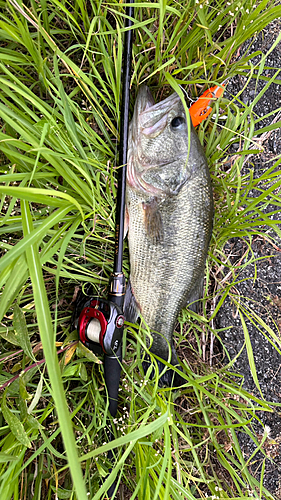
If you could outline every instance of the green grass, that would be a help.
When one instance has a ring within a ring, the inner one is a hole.
[[[116,183],[116,154],[118,137],[124,12],[119,2],[80,0],[69,2],[55,0],[31,2],[0,1],[0,178],[1,234],[0,284],[2,292],[0,304],[1,335],[0,500],[71,498],[81,500],[102,498],[114,476],[125,486],[124,498],[152,500],[210,498],[274,498],[262,485],[263,465],[260,482],[249,473],[255,455],[245,461],[237,438],[238,432],[247,433],[265,457],[264,443],[267,436],[258,441],[254,425],[260,411],[272,412],[272,405],[247,393],[231,371],[233,362],[224,367],[211,366],[202,360],[201,338],[221,337],[213,322],[224,300],[229,296],[239,308],[252,375],[259,388],[246,320],[253,321],[280,350],[280,342],[272,329],[233,294],[241,269],[255,261],[250,245],[253,236],[265,230],[269,239],[281,233],[273,214],[279,212],[280,158],[257,179],[244,165],[246,156],[259,152],[256,139],[261,133],[280,127],[280,122],[255,132],[259,120],[254,107],[268,87],[280,83],[278,70],[272,79],[263,75],[266,54],[260,54],[263,62],[255,68],[250,60],[260,52],[237,55],[239,47],[281,15],[281,6],[273,2],[232,1],[168,1],[135,3],[132,90],[132,108],[138,85],[145,81],[158,99],[181,87],[194,99],[208,87],[237,75],[246,76],[247,81],[264,79],[266,86],[251,105],[246,106],[237,95],[226,93],[214,106],[213,114],[197,130],[210,164],[214,190],[216,214],[206,277],[206,289],[201,316],[183,310],[178,335],[179,350],[192,338],[190,366],[185,365],[186,384],[178,392],[158,388],[157,381],[143,375],[141,360],[146,331],[127,326],[118,416],[113,423],[115,441],[107,443],[105,432],[108,418],[102,365],[77,343],[77,334],[70,329],[75,286],[91,283],[98,294],[104,294],[113,262]],[[236,268],[229,262],[224,249],[226,242],[233,237],[243,238],[248,245],[247,259]],[[106,479],[111,466],[106,451],[116,447],[116,464],[109,478],[100,487],[100,478]],[[240,152],[234,156],[230,146],[236,143],[242,145]],[[129,272],[128,254],[125,248],[124,271]],[[214,272],[222,266],[224,275]],[[273,206],[271,215],[264,210]],[[279,110],[271,110],[272,119]]]

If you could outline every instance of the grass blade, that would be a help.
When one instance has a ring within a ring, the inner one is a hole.
[[[26,256],[29,268],[34,294],[36,312],[39,329],[45,357],[48,369],[54,399],[59,419],[63,439],[68,459],[73,482],[78,500],[87,500],[86,489],[80,465],[78,459],[78,454],[70,417],[68,410],[57,357],[55,345],[55,341],[51,317],[49,309],[48,300],[41,268],[37,245],[31,243],[26,250]],[[33,229],[31,216],[28,204],[24,199],[21,203],[24,233],[27,236],[31,234]]]

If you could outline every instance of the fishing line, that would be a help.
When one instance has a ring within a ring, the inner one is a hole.
[[[197,100],[192,99],[188,94],[187,90],[181,85],[179,83],[179,86],[183,92],[186,96],[189,101],[193,103],[197,102],[195,101]]]
[[[105,265],[105,261],[109,244],[109,237],[106,237],[106,232],[103,238],[106,242],[102,242],[101,249],[102,265],[98,274],[99,276],[99,283],[93,284],[94,293],[99,296],[101,288],[107,286],[101,281],[105,277],[108,281],[108,276],[106,276]],[[116,132],[116,138],[115,142],[114,155],[113,169],[116,173],[117,167],[118,145],[119,126],[119,122],[117,119]],[[110,161],[108,161],[107,166],[107,175],[103,172],[105,183],[104,194],[106,191],[106,183],[110,184],[110,179],[113,172],[111,172]],[[107,222],[108,220],[114,212],[115,206],[110,206],[110,212],[107,218],[103,218],[100,213],[98,215],[100,219]],[[105,289],[102,294],[103,295],[107,294]],[[109,222],[107,227],[111,230]],[[94,223],[93,232],[95,227],[96,223]],[[114,180],[117,181],[116,177]],[[116,203],[116,197],[115,200]]]

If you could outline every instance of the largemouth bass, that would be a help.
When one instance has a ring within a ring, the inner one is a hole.
[[[126,221],[125,225],[128,230],[128,238],[130,258],[130,280],[125,299],[125,316],[128,321],[135,322],[140,313],[152,331],[153,341],[150,351],[164,360],[168,360],[171,352],[171,363],[175,365],[179,363],[173,344],[173,334],[177,317],[182,308],[199,299],[202,293],[205,265],[212,228],[213,210],[213,201],[210,175],[203,149],[192,124],[188,133],[187,118],[180,98],[176,93],[156,105],[149,89],[143,85],[138,93],[129,132],[127,171],[126,204]],[[171,373],[166,372],[161,382],[171,385]]]

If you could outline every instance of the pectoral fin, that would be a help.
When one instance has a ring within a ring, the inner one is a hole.
[[[158,202],[157,204],[157,199],[153,198],[147,202],[143,202],[142,205],[144,213],[144,222],[147,235],[150,240],[153,244],[161,243],[164,238],[164,229],[162,217],[160,212]]]

